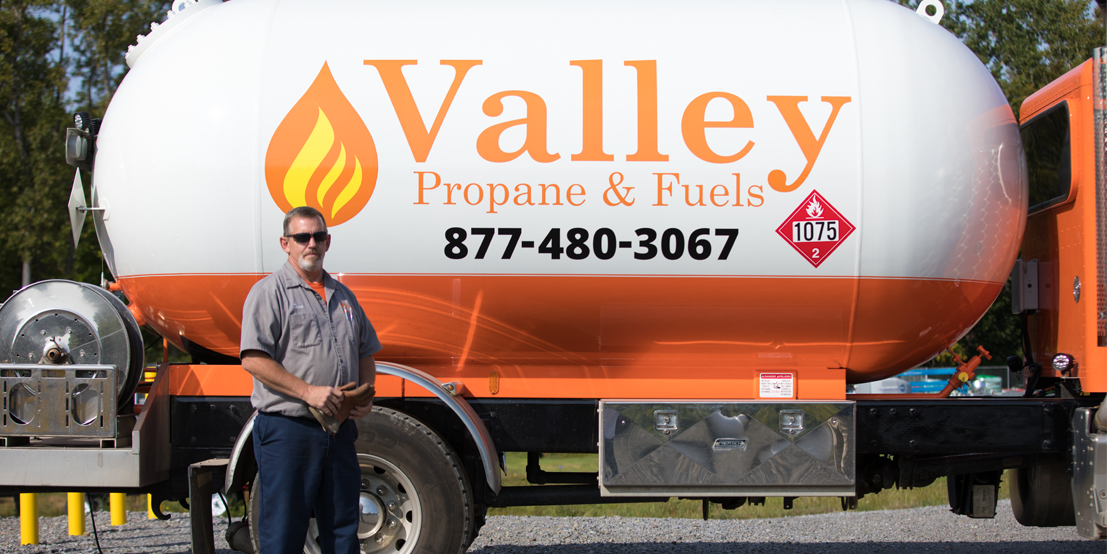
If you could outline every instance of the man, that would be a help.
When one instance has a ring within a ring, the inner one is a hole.
[[[333,435],[324,429],[309,410],[309,406],[329,418],[360,418],[371,412],[372,392],[351,396],[339,387],[351,383],[371,387],[376,379],[373,354],[382,349],[375,332],[352,292],[323,271],[323,260],[331,242],[322,213],[310,207],[298,207],[286,213],[280,245],[289,257],[281,269],[258,282],[249,293],[244,308],[240,349],[242,365],[255,379],[251,402],[259,412],[254,424],[253,437],[261,487],[260,518],[258,532],[262,554],[302,553],[311,514],[317,519],[320,549],[325,553],[358,554],[357,530],[359,514],[360,470],[354,445],[358,433],[354,422],[346,419]]]

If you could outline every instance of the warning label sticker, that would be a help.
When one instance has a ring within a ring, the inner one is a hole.
[[[794,375],[790,373],[760,373],[760,397],[765,398],[794,398]]]
[[[816,191],[812,192],[780,226],[777,230],[778,235],[786,241],[810,263],[816,268],[856,229],[851,223]]]

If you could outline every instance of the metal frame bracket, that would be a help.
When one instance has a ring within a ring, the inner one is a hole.
[[[1072,426],[1073,437],[1072,446],[1073,469],[1072,474],[1072,493],[1074,505],[1077,533],[1084,537],[1095,540],[1107,539],[1107,434],[1092,432],[1092,408],[1078,408],[1073,415]]]

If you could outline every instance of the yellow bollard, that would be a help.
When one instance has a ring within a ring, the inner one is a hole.
[[[37,497],[37,493],[20,493],[21,540],[20,545],[39,545]]]
[[[74,536],[85,535],[85,493],[74,493],[72,492],[67,494],[68,510],[68,521],[69,535]]]
[[[123,493],[110,493],[110,502],[111,524],[114,526],[125,525],[127,521],[126,508],[126,495]]]
[[[148,493],[147,497],[148,503],[148,519],[152,520],[157,518],[154,512],[153,508],[153,504],[152,495]]]

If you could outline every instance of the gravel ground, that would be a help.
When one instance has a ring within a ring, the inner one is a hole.
[[[188,514],[172,514],[168,521],[148,520],[147,512],[128,512],[127,524],[120,526],[110,526],[110,514],[106,512],[96,512],[96,524],[101,548],[105,554],[140,553],[182,553],[191,552]],[[40,545],[20,545],[20,521],[18,517],[0,518],[0,553],[36,554],[43,553],[98,553],[92,533],[92,524],[86,520],[86,536],[69,536],[67,516],[40,518],[39,533]],[[216,553],[221,554],[233,554],[222,535],[228,525],[224,517],[215,523]]]
[[[592,552],[608,554],[687,553],[695,554],[734,553],[857,554],[861,552],[967,552],[987,554],[1022,554],[1105,553],[1105,545],[1080,538],[1072,527],[1047,529],[1021,527],[1012,517],[1009,502],[1001,500],[995,520],[973,520],[950,514],[945,506],[880,512],[855,512],[759,520],[701,520],[621,518],[564,518],[501,516],[491,517],[470,550],[474,554],[531,554]],[[169,521],[149,521],[144,513],[130,513],[127,526],[111,527],[106,512],[97,516],[101,545],[105,553],[189,553],[188,519],[177,514]],[[82,553],[97,552],[91,536],[68,537],[65,517],[40,519],[40,546],[19,546],[19,518],[0,518],[0,553]],[[216,547],[219,554],[231,554],[222,536],[226,519],[217,523]]]

